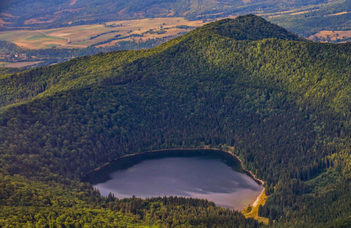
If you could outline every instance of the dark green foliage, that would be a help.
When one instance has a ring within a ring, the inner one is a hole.
[[[12,74],[26,70],[22,68],[12,68],[0,67],[0,78],[3,78],[11,75]]]
[[[351,44],[332,45],[301,41],[282,29],[272,31],[273,26],[259,18],[250,15],[233,21],[229,20],[212,24],[150,50],[121,52],[115,52],[76,59],[54,66],[39,68],[1,78],[0,149],[0,172],[10,181],[15,181],[18,176],[47,190],[52,185],[65,186],[68,192],[56,193],[60,187],[54,187],[48,201],[69,193],[72,198],[78,197],[85,208],[103,210],[102,199],[91,189],[77,181],[89,171],[123,155],[155,149],[228,145],[235,146],[235,152],[241,157],[248,169],[264,180],[269,197],[266,205],[260,209],[260,213],[279,225],[318,226],[337,224],[348,224],[350,211],[351,158],[350,154],[351,116]],[[216,208],[210,203],[188,201],[183,199],[169,199],[171,206],[162,207],[156,216],[169,223],[168,213],[179,224],[218,226],[219,220],[230,227],[233,220],[257,225],[227,210]],[[254,41],[232,39],[243,35],[225,31],[259,25],[267,29],[262,40],[259,34],[248,34]],[[132,214],[137,221],[158,224],[154,217],[149,221],[142,211],[152,214],[152,206],[138,207],[125,211]],[[33,197],[27,197],[23,206],[32,207],[37,210],[41,207]],[[5,200],[1,205],[22,207],[6,203],[13,196],[7,192],[10,187],[5,183]],[[132,199],[132,205],[152,205],[155,201],[143,201]],[[80,203],[63,202],[62,207],[71,209]],[[187,209],[200,215],[194,220],[188,216]],[[14,195],[21,195],[22,188],[14,185]],[[169,205],[162,199],[157,199],[155,204]],[[51,205],[42,208],[45,217]],[[194,202],[194,208],[180,206]],[[87,197],[79,198],[81,194]],[[94,199],[88,199],[91,194]]]
[[[148,226],[152,225],[173,227],[182,225],[188,227],[202,227],[206,226],[217,227],[258,227],[258,223],[254,220],[246,219],[241,213],[217,207],[212,203],[205,200],[189,199],[173,197],[167,198],[155,198],[146,200],[142,200],[137,198],[118,200],[111,195],[107,197],[102,197],[89,186],[72,181],[67,181],[65,185],[54,183],[44,184],[39,182],[29,181],[17,176],[9,177],[0,175],[0,226],[14,226],[35,225],[40,227],[51,226],[57,227],[64,226],[83,227],[81,226],[106,227],[115,227]]]
[[[246,16],[239,16],[236,20],[227,19],[218,21],[202,27],[200,31],[205,33],[209,31],[214,32],[219,35],[231,38],[237,40],[245,40],[250,41],[261,40],[267,38],[275,38],[285,40],[303,40],[296,35],[289,32],[283,28],[273,24],[267,23],[267,21],[260,17],[253,15],[248,15]]]

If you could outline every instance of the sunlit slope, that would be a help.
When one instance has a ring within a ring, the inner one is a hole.
[[[250,15],[231,20],[215,22],[151,50],[112,53],[77,59],[58,65],[37,69],[3,78],[1,94],[5,94],[0,115],[0,160],[1,174],[9,176],[17,174],[31,180],[45,182],[52,180],[61,182],[66,178],[79,178],[89,171],[121,155],[155,149],[181,147],[200,147],[206,145],[217,147],[224,144],[233,146],[248,168],[266,182],[266,193],[269,197],[265,207],[259,209],[259,215],[280,223],[297,224],[346,224],[350,212],[349,203],[350,171],[348,161],[350,157],[350,96],[351,46],[347,44],[336,45],[307,42],[290,33],[255,16]],[[249,28],[260,28],[260,33],[254,34]]]
[[[286,40],[300,40],[302,39],[280,27],[269,23],[262,18],[251,15],[252,16],[240,17],[235,20],[228,19],[209,24],[189,34],[166,43],[150,50],[135,51],[113,52],[107,54],[88,57],[78,58],[68,62],[53,66],[39,68],[23,73],[4,78],[2,79],[0,88],[2,87],[2,96],[0,99],[0,105],[4,105],[30,98],[44,92],[53,91],[57,91],[80,87],[99,82],[107,78],[119,78],[118,80],[123,81],[125,77],[129,77],[128,73],[122,73],[129,67],[128,64],[134,61],[162,53],[174,47],[182,46],[177,44],[181,42],[183,43],[187,40],[199,39],[199,36],[205,35],[207,39],[211,39],[211,35],[221,36],[231,38],[235,40],[260,40],[266,38],[276,38]]]

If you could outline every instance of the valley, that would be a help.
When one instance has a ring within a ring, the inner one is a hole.
[[[154,18],[146,19],[113,21],[102,24],[81,25],[41,30],[24,30],[4,31],[0,32],[0,40],[5,40],[13,43],[22,48],[31,49],[42,49],[55,47],[60,48],[75,48],[100,47],[116,45],[120,45],[124,42],[133,42],[140,43],[149,41],[150,42],[154,42],[158,39],[165,41],[169,40],[190,31],[195,28],[204,25],[204,22],[200,20],[190,21],[180,17],[169,17],[165,18]]]
[[[32,67],[48,65],[66,61],[75,57],[84,56],[119,50],[129,50],[151,48],[188,32],[207,23],[226,18],[234,18],[240,15],[251,13],[261,16],[298,34],[314,41],[339,43],[349,41],[351,28],[350,24],[351,0],[335,0],[331,1],[319,0],[305,2],[297,1],[256,0],[252,1],[220,1],[206,0],[201,2],[180,0],[159,2],[154,0],[149,0],[145,2],[135,1],[89,1],[84,0],[72,1],[59,0],[48,2],[36,1],[31,2],[5,1],[2,5],[3,10],[0,14],[0,41],[11,42],[23,50],[19,52],[14,49],[7,51],[0,50],[0,61],[3,67]],[[16,53],[26,53],[27,57],[23,58],[15,57]],[[33,4],[38,10],[33,11]],[[0,43],[1,47],[5,43]]]

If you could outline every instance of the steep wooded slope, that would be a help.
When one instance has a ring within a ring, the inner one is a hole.
[[[77,59],[61,64],[4,77],[1,84],[2,106],[0,117],[0,162],[1,172],[10,182],[24,176],[28,181],[39,184],[54,183],[59,186],[63,185],[72,191],[74,196],[81,194],[88,197],[77,197],[86,205],[94,204],[96,208],[103,207],[98,196],[89,201],[89,190],[81,190],[79,180],[86,172],[122,155],[154,149],[178,147],[199,147],[205,145],[216,147],[223,145],[235,146],[235,151],[252,171],[266,181],[266,192],[269,196],[266,206],[260,209],[260,213],[281,225],[322,225],[348,224],[350,210],[350,166],[351,86],[350,82],[351,44],[332,45],[301,41],[295,36],[253,15],[248,15],[232,20],[221,21],[211,24],[150,50],[111,53]],[[247,33],[233,28],[254,28],[259,26],[260,34]],[[6,192],[7,185],[3,183],[3,198],[8,199],[14,196]],[[61,207],[73,207],[79,203],[71,201]],[[216,211],[213,218],[220,218],[221,211]],[[48,199],[57,197],[55,189]],[[41,206],[47,209],[53,206],[49,203]],[[36,202],[28,200],[28,205],[33,206]],[[137,210],[125,210],[135,215]],[[190,222],[187,217],[182,223]],[[145,222],[145,216],[138,219]],[[212,224],[201,219],[204,224]],[[15,186],[14,191],[21,189]]]

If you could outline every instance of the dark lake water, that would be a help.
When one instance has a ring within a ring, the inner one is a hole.
[[[110,192],[119,198],[128,198],[134,196],[142,198],[146,198],[164,196],[179,196],[206,199],[214,202],[218,206],[240,210],[252,203],[264,188],[257,184],[252,178],[245,174],[235,171],[230,167],[219,159],[199,157],[169,157],[165,158],[146,160],[142,161],[128,168],[119,170],[112,171],[108,173],[109,179],[93,186],[98,189],[102,195],[107,196]]]

